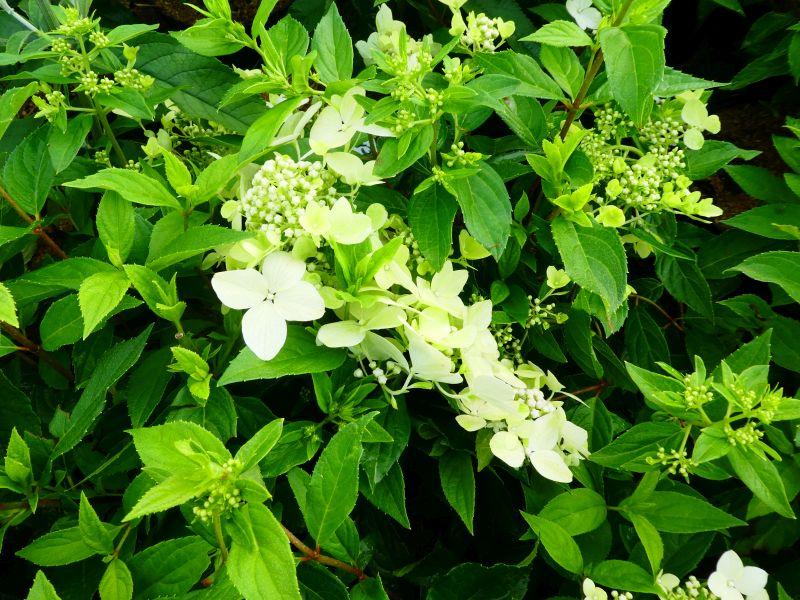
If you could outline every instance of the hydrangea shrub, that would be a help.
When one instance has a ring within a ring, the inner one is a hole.
[[[5,574],[14,597],[116,600],[174,598],[241,600],[535,599],[787,600],[798,591],[796,500],[800,491],[797,304],[800,300],[800,127],[791,117],[773,143],[789,170],[781,177],[744,162],[759,154],[728,142],[710,97],[763,77],[799,75],[797,19],[782,44],[790,50],[786,69],[748,65],[729,86],[666,66],[662,0],[569,0],[525,13],[474,1],[444,0],[425,8],[435,27],[402,20],[395,5],[363,6],[375,24],[354,40],[336,4],[293,10],[261,0],[250,22],[237,22],[228,0],[205,0],[194,25],[166,34],[153,25],[119,23],[88,0],[10,4],[2,1],[4,91],[0,97],[0,443],[0,536]],[[733,216],[716,200],[708,178],[722,170],[759,202]]]

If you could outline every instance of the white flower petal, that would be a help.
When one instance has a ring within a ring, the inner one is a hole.
[[[717,563],[716,568],[716,572],[720,573],[725,576],[728,580],[735,581],[743,574],[744,566],[740,558],[736,552],[732,550],[729,550],[722,554]]]
[[[728,582],[729,581],[726,576],[719,572],[715,571],[708,577],[707,584],[709,588],[716,596],[721,597],[723,593],[729,589]]]
[[[734,584],[738,591],[747,596],[754,595],[764,589],[766,585],[768,577],[767,572],[760,568],[752,566],[745,566],[740,577],[735,580]]]
[[[254,269],[243,269],[220,272],[214,274],[211,281],[212,288],[222,303],[230,308],[241,310],[251,308],[264,301],[269,291],[267,283],[261,273]]]
[[[277,312],[271,302],[265,301],[247,311],[242,320],[242,332],[244,340],[249,349],[259,358],[266,361],[273,359],[283,346],[287,335],[287,327],[286,322]]]
[[[266,257],[262,266],[262,272],[268,287],[271,292],[277,292],[288,289],[300,281],[305,274],[306,270],[305,263],[287,252],[282,251],[278,251],[270,254]]]
[[[351,347],[360,344],[365,338],[365,330],[357,323],[350,320],[326,324],[320,328],[317,334],[317,342],[332,348]]]
[[[552,450],[541,450],[530,453],[530,459],[533,466],[539,474],[546,478],[557,482],[568,483],[572,481],[573,477],[572,473],[564,461],[563,454]]]
[[[277,311],[286,321],[311,321],[321,318],[325,311],[324,300],[316,288],[310,283],[303,281],[298,281],[291,287],[275,293],[274,303]]]
[[[535,451],[545,451],[553,450],[556,446],[562,435],[562,427],[565,420],[564,416],[556,410],[538,418],[533,422],[532,433],[531,437],[528,441],[528,449]]]
[[[490,441],[490,448],[493,454],[511,466],[517,468],[521,467],[525,459],[525,453],[521,443],[518,437],[506,431],[501,431],[494,434]]]
[[[486,421],[481,417],[472,415],[462,414],[456,417],[457,422],[464,430],[471,432],[477,431],[485,427]]]

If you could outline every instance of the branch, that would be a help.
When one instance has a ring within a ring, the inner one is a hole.
[[[590,86],[595,77],[599,71],[603,63],[604,57],[601,49],[597,48],[592,53],[584,79],[580,88],[573,102],[569,105],[566,119],[560,133],[560,137],[564,140],[579,111],[582,107]],[[627,0],[621,10],[612,23],[612,27],[616,27],[620,25],[632,4],[633,0]]]
[[[655,302],[648,298],[637,294],[631,294],[630,297],[636,299],[638,303],[639,299],[652,306],[657,310],[665,317],[669,320],[670,324],[683,333],[684,328],[680,325],[676,319],[671,316],[668,312]]]
[[[19,344],[21,350],[33,353],[46,362],[70,382],[74,381],[74,377],[70,370],[62,365],[59,361],[41,347],[28,338],[18,329],[5,322],[0,321],[0,328],[6,332],[13,340]]]
[[[68,256],[58,245],[45,231],[38,222],[34,221],[19,205],[1,185],[0,187],[0,195],[25,222],[34,226],[33,233],[40,237],[45,244],[51,249],[52,253],[62,259],[68,258]]]
[[[348,572],[358,577],[359,581],[369,578],[360,568],[346,563],[337,559],[321,554],[319,549],[314,550],[305,544],[285,526],[282,526],[291,544],[304,555],[303,561],[312,560],[322,564],[334,567]]]

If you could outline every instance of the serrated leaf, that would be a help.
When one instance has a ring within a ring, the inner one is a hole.
[[[83,321],[83,336],[84,340],[96,327],[121,301],[131,284],[124,272],[116,271],[105,273],[98,273],[87,278],[81,285],[78,291],[78,301]]]

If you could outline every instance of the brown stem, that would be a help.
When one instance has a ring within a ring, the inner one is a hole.
[[[592,82],[599,71],[603,63],[604,57],[601,49],[597,48],[593,52],[582,84],[573,102],[569,105],[566,119],[560,133],[560,137],[564,140],[579,111],[583,108],[584,101]],[[612,27],[616,27],[620,25],[632,4],[633,0],[627,0],[620,12],[612,23]]]
[[[14,510],[25,509],[29,508],[29,502],[25,501],[19,502],[12,502],[0,503],[0,511]],[[60,505],[60,500],[56,499],[39,499],[37,503],[38,506],[55,506]]]
[[[639,299],[640,300],[650,305],[660,312],[663,316],[669,320],[670,324],[683,333],[684,329],[676,319],[674,318],[665,310],[655,302],[648,298],[637,294],[631,294],[630,297],[636,299],[638,303]]]
[[[312,560],[322,564],[340,569],[348,572],[358,577],[359,581],[369,578],[360,568],[346,563],[337,559],[321,554],[319,549],[313,549],[305,544],[285,526],[282,526],[291,544],[304,555],[303,561]]]
[[[14,341],[18,343],[23,351],[27,351],[35,354],[42,360],[46,362],[70,382],[74,381],[74,377],[72,373],[57,360],[40,346],[28,338],[18,329],[5,322],[0,321],[0,328],[8,334]]]
[[[580,389],[569,393],[573,396],[589,392],[595,392],[599,393],[603,389],[609,385],[606,381],[600,381],[600,383]],[[564,398],[569,397],[564,394],[560,394],[557,398]]]
[[[0,195],[25,222],[34,226],[33,231],[50,249],[52,253],[62,259],[65,259],[69,257],[46,232],[39,223],[27,214],[2,186],[0,186]]]

